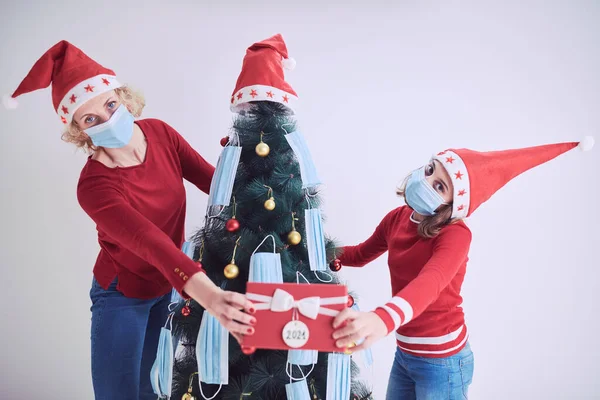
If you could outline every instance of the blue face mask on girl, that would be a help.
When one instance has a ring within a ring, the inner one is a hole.
[[[441,195],[427,182],[425,174],[425,166],[411,173],[407,182],[405,192],[406,201],[411,208],[419,214],[427,216],[432,216],[436,214],[436,211],[441,205],[446,204]]]
[[[109,120],[99,125],[86,129],[85,132],[90,138],[94,146],[108,148],[121,148],[127,145],[130,141],[133,134],[134,117],[127,109],[125,105],[121,104],[113,114]]]

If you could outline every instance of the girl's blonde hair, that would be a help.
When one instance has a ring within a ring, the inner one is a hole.
[[[141,116],[143,109],[145,106],[145,99],[141,93],[132,89],[127,86],[124,86],[119,88],[115,89],[115,93],[118,97],[121,103],[126,106],[129,112],[136,118]],[[93,144],[89,136],[82,130],[80,128],[77,123],[73,120],[66,127],[61,136],[62,140],[66,142],[75,144],[77,148],[80,148],[89,153],[93,152],[97,149]]]
[[[459,219],[452,219],[452,203],[445,205],[443,205],[437,210],[435,215],[431,216],[426,216],[418,225],[418,232],[419,236],[429,239],[436,237],[443,228],[448,225],[457,222]],[[407,177],[402,184],[396,191],[397,195],[403,198],[406,204],[406,187],[409,177]]]

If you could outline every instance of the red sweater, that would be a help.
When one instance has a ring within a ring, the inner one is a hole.
[[[387,214],[370,238],[358,245],[345,247],[340,260],[344,265],[361,267],[377,258],[385,252],[389,251],[388,260],[393,296],[389,302],[375,311],[385,323],[389,332],[396,330],[397,345],[404,351],[414,355],[429,357],[446,357],[458,353],[464,346],[468,338],[463,311],[461,307],[462,299],[460,293],[465,273],[472,233],[462,221],[445,227],[434,239],[426,239],[419,236],[417,231],[418,223],[411,218],[412,210],[404,205]]]
[[[144,162],[136,166],[110,168],[90,157],[81,172],[77,190],[79,204],[97,225],[99,243],[101,248],[94,269],[94,275],[101,286],[106,289],[113,280],[118,276],[118,290],[128,297],[150,299],[168,293],[173,287],[181,293],[184,284],[194,274],[203,270],[180,250],[184,240],[184,226],[186,211],[186,194],[182,179],[188,180],[205,193],[209,192],[214,167],[206,161],[171,127],[162,121],[153,118],[136,121],[147,139],[147,150]]]

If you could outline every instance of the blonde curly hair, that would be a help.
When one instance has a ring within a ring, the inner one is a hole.
[[[124,86],[119,88],[115,89],[115,93],[118,97],[121,103],[126,106],[129,112],[136,118],[141,116],[143,109],[145,106],[145,97],[139,92],[134,90],[127,86]],[[77,148],[82,149],[88,153],[91,153],[97,149],[93,144],[90,137],[83,131],[75,121],[71,121],[66,127],[62,134],[61,139],[66,142],[75,144]]]

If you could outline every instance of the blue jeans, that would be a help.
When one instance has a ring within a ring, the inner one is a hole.
[[[443,358],[429,358],[410,355],[397,348],[394,361],[389,380],[387,391],[386,400],[461,400],[468,399],[468,388],[472,381],[474,369],[474,359],[473,354],[468,343],[459,353],[452,356]]]
[[[128,298],[116,289],[117,283],[116,279],[105,291],[94,278],[90,292],[92,317],[91,326],[91,365],[93,386],[96,400],[156,400],[157,396],[153,392],[150,380],[150,371],[156,355],[161,327],[165,324],[169,311],[170,293],[151,300]]]

